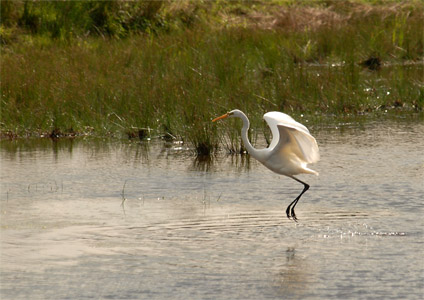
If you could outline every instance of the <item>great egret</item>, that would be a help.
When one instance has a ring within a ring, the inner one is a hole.
[[[212,120],[214,122],[229,117],[236,117],[242,119],[243,125],[241,132],[241,137],[248,153],[268,168],[278,174],[287,176],[303,184],[305,189],[290,203],[286,210],[287,218],[297,220],[294,208],[303,194],[309,189],[309,185],[293,176],[302,173],[318,175],[318,172],[308,168],[307,164],[319,161],[319,151],[317,143],[314,137],[310,134],[308,129],[288,115],[280,112],[269,112],[264,115],[264,118],[270,127],[273,137],[272,141],[268,148],[260,149],[255,149],[248,140],[248,130],[250,125],[249,118],[241,111],[236,109]]]

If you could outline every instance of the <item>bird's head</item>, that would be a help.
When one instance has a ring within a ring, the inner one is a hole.
[[[233,110],[227,113],[212,120],[212,122],[215,122],[222,119],[230,117],[230,118],[233,117],[241,117],[243,114],[240,110],[236,109],[234,110]]]

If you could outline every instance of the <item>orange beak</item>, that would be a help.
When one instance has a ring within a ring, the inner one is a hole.
[[[216,118],[211,121],[214,122],[215,122],[221,119],[223,119],[229,117],[229,114],[227,113],[223,115]]]

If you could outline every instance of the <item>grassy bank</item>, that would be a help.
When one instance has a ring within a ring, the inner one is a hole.
[[[173,7],[169,1],[162,4],[154,18],[168,25],[154,25],[127,32],[125,36],[100,34],[84,36],[75,34],[63,39],[60,35],[55,38],[48,30],[32,33],[14,28],[7,41],[2,43],[1,66],[1,136],[66,135],[84,134],[128,136],[147,134],[173,136],[193,144],[200,153],[213,152],[224,139],[229,150],[239,151],[238,132],[229,127],[222,131],[218,129],[229,125],[217,125],[210,122],[211,118],[236,107],[246,112],[259,132],[265,127],[261,119],[265,111],[278,110],[297,116],[328,116],[370,113],[389,110],[400,111],[406,115],[422,113],[424,102],[423,65],[423,32],[424,4],[412,1],[404,3],[391,3],[373,4],[361,2],[303,2],[297,5],[286,2],[255,2],[256,6],[242,2],[208,2],[202,6],[196,2],[184,2],[187,6]],[[153,129],[148,134],[145,128]]]

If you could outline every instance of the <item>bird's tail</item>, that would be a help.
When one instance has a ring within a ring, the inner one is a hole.
[[[309,168],[305,165],[304,167],[303,165],[303,169],[304,173],[308,174],[312,174],[318,176],[319,174],[318,172]]]

